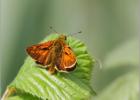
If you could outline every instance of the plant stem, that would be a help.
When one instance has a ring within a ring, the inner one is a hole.
[[[2,97],[1,100],[7,100],[5,99],[16,92],[16,89],[13,87],[7,87],[7,88]]]

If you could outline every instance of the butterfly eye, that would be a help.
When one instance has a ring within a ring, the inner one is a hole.
[[[67,37],[65,35],[64,39],[67,40]]]

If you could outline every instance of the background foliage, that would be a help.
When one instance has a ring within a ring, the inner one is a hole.
[[[139,5],[138,0],[104,0],[106,1],[100,0],[52,0],[21,0],[23,1],[15,0],[1,0],[1,43],[1,73],[1,86],[0,91],[2,94],[7,85],[13,80],[21,66],[26,55],[25,48],[29,45],[37,43],[44,37],[51,32],[47,27],[52,26],[59,32],[68,33],[73,33],[82,30],[84,34],[74,36],[85,42],[91,55],[97,58],[102,63],[102,67],[97,66],[93,72],[92,85],[98,94],[96,100],[102,100],[102,98],[106,98],[103,100],[112,100],[112,98],[117,97],[116,100],[126,100],[123,98],[130,98],[130,100],[138,100],[138,79],[137,75],[138,63],[138,38],[136,38],[138,35],[138,9]]]

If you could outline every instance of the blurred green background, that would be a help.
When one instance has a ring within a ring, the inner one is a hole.
[[[53,26],[54,29],[61,33],[73,33],[77,32],[81,30],[83,33],[74,36],[85,42],[91,55],[96,58],[98,63],[101,63],[102,67],[96,66],[93,72],[93,78],[92,85],[95,90],[98,94],[104,92],[106,87],[121,75],[127,72],[137,69],[138,63],[138,38],[136,38],[138,35],[138,12],[139,4],[138,0],[1,0],[1,40],[1,84],[0,82],[1,87],[0,90],[2,94],[6,87],[13,79],[14,79],[24,61],[24,60],[27,55],[25,51],[25,48],[30,45],[38,43],[41,40],[47,35],[53,32],[49,30],[49,26]],[[108,68],[108,66],[115,66],[115,68]],[[136,100],[135,98],[131,100]]]

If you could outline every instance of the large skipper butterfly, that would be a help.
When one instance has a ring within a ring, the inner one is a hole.
[[[56,72],[57,71],[67,72],[72,71],[75,69],[77,60],[76,61],[76,57],[70,46],[66,43],[67,38],[66,35],[61,34],[58,38],[50,41],[34,45],[31,46],[26,49],[27,53],[36,61],[36,63],[41,65],[43,69],[44,68],[49,70],[48,71],[52,74]]]

